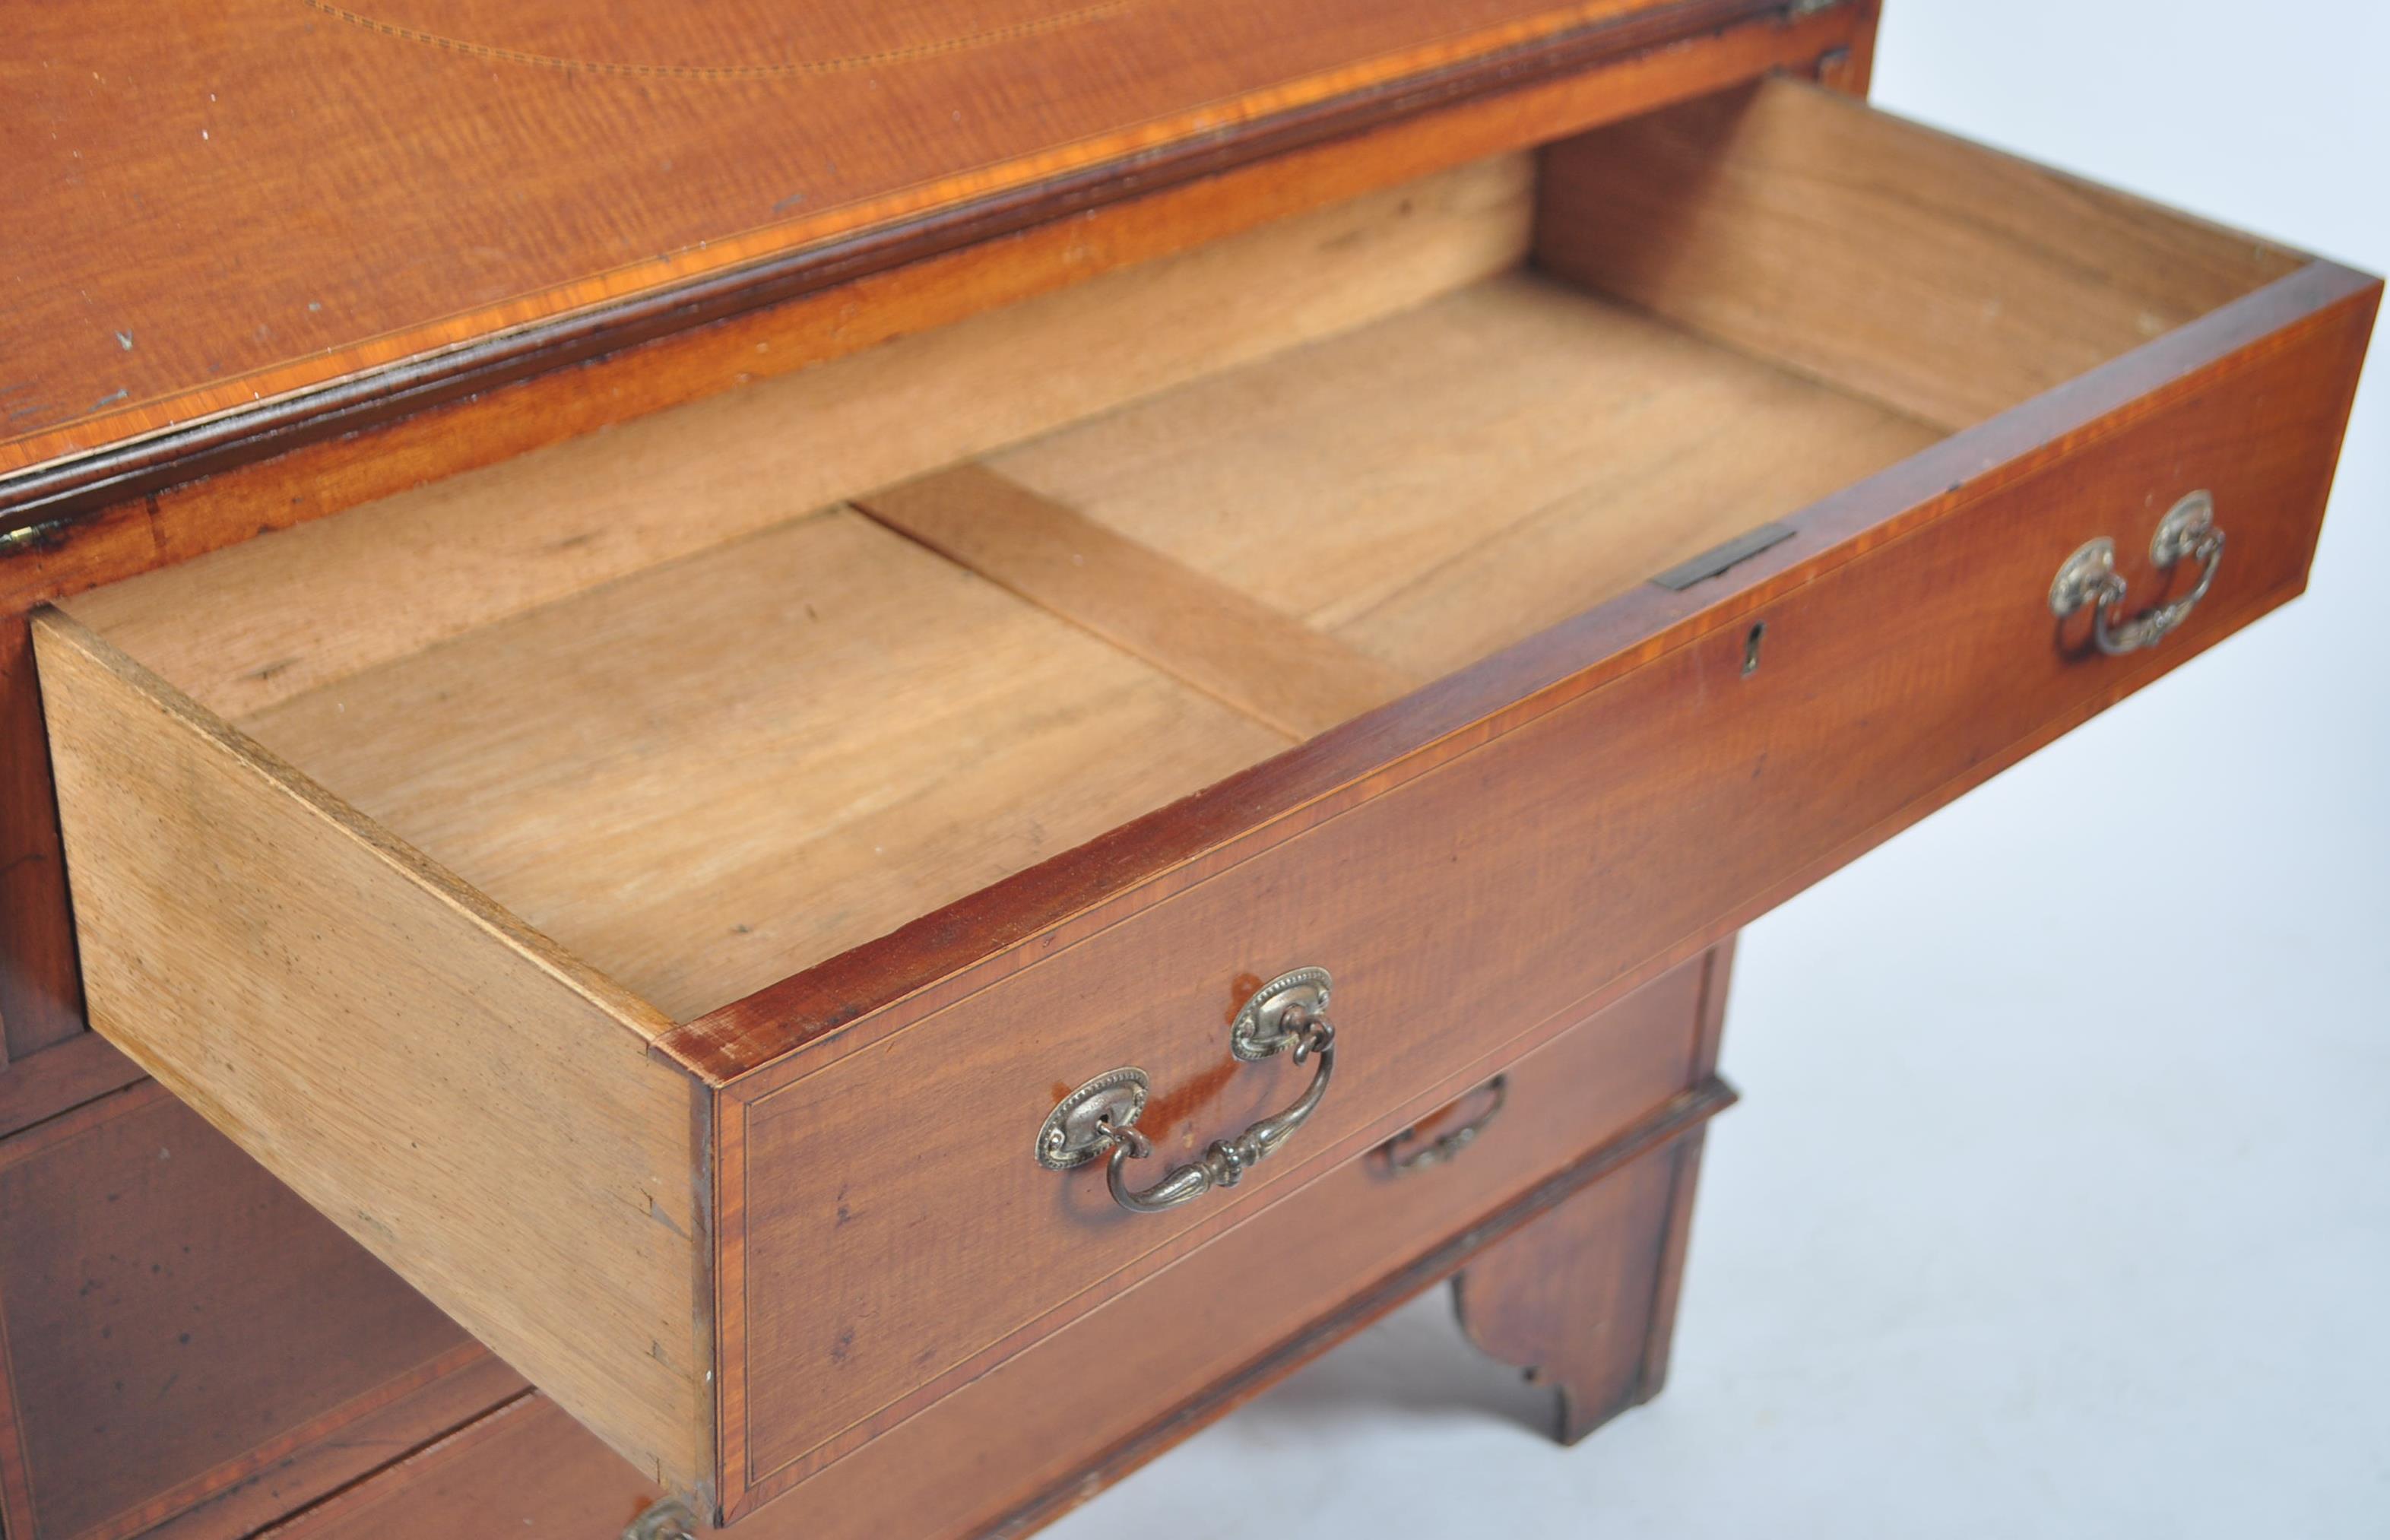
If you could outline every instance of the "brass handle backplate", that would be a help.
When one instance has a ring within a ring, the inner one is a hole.
[[[697,1540],[699,1522],[697,1516],[687,1503],[677,1497],[668,1496],[660,1500],[639,1514],[622,1533],[621,1540]]]
[[[1266,983],[1245,1002],[1231,1024],[1229,1048],[1233,1058],[1253,1063],[1288,1051],[1298,1065],[1317,1055],[1317,1068],[1305,1092],[1289,1109],[1255,1123],[1233,1138],[1215,1141],[1199,1160],[1174,1168],[1147,1188],[1134,1188],[1127,1174],[1130,1162],[1151,1155],[1151,1141],[1136,1126],[1150,1093],[1150,1078],[1140,1069],[1124,1066],[1095,1078],[1062,1098],[1041,1125],[1034,1152],[1040,1164],[1054,1170],[1068,1170],[1106,1156],[1108,1185],[1118,1205],[1134,1213],[1155,1213],[1182,1205],[1214,1189],[1237,1186],[1246,1170],[1269,1156],[1309,1119],[1325,1097],[1334,1070],[1334,1030],[1327,1015],[1331,981],[1325,969],[1303,968]]]
[[[1476,1141],[1501,1113],[1507,1098],[1507,1075],[1497,1075],[1485,1087],[1490,1098],[1483,1110],[1466,1123],[1441,1135],[1419,1148],[1403,1153],[1403,1146],[1419,1136],[1416,1127],[1403,1130],[1383,1147],[1391,1169],[1398,1175],[1426,1170],[1451,1161]]]
[[[2170,570],[2186,558],[2203,563],[2201,575],[2193,589],[2182,597],[2154,606],[2129,620],[2118,620],[2127,590],[2127,581],[2115,571],[2114,540],[2103,535],[2082,545],[2061,566],[2049,591],[2050,610],[2062,620],[2088,605],[2093,608],[2093,640],[2101,652],[2114,657],[2154,646],[2187,619],[2195,606],[2209,591],[2217,576],[2225,543],[2224,532],[2215,526],[2213,494],[2202,489],[2183,497],[2161,520],[2150,545],[2151,561],[2161,570]]]

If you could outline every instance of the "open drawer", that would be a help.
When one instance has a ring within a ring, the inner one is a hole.
[[[2302,587],[2380,285],[1781,82],[1766,83],[1314,213],[91,593],[36,622],[93,1023],[661,1482],[743,1513],[1339,1164]],[[1192,1201],[1124,1213],[1122,1191]]]

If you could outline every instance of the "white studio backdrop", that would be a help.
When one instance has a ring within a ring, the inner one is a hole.
[[[1859,861],[1746,932],[1728,1021],[1724,1069],[1747,1098],[1712,1128],[1669,1390],[1567,1453],[1529,1431],[1545,1401],[1458,1341],[1439,1290],[1058,1524],[1056,1540],[1471,1537],[2390,1536],[2390,340],[2376,338],[2309,594]],[[1875,83],[1879,106],[2372,271],[2390,271],[2390,8],[2367,0],[1888,0]]]

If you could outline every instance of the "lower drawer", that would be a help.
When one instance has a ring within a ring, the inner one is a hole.
[[[1669,1302],[1701,1123],[1728,1098],[1709,1072],[1727,969],[1725,949],[1702,956],[1572,1029],[1394,1143],[1344,1164],[794,1488],[739,1533],[836,1540],[1020,1533],[1087,1496],[1462,1264],[1470,1254],[1564,1202],[1575,1210],[1571,1273],[1611,1281],[1598,1355],[1605,1405],[1576,1409],[1579,1420],[1597,1420],[1650,1393],[1668,1328]],[[530,1397],[483,1419],[349,1495],[276,1530],[278,1540],[362,1540],[450,1533],[610,1534],[656,1501],[658,1490],[543,1398]]]

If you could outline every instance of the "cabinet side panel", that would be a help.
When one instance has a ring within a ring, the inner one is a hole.
[[[695,1488],[710,1471],[707,1318],[697,1291],[707,1233],[693,1084],[647,1053],[653,1015],[605,986],[66,617],[45,611],[35,623],[93,1026],[452,1315],[664,1484]]]
[[[84,1025],[73,939],[66,907],[55,802],[44,753],[39,691],[29,634],[21,619],[0,618],[0,1070],[82,1033]]]
[[[172,1534],[178,1540],[225,1540],[386,1464],[392,1454],[521,1391],[520,1381],[319,1214],[154,1083],[145,1083],[63,1115],[0,1147],[0,1334],[6,1335],[26,1495],[21,1533],[58,1540]]]

